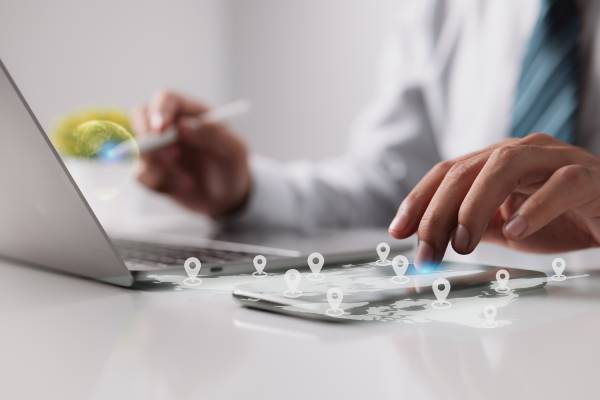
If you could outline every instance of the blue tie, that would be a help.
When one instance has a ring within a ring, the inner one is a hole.
[[[573,143],[578,100],[578,57],[577,48],[580,25],[578,11],[574,0],[541,0],[540,14],[534,28],[525,54],[520,78],[517,87],[512,119],[511,137],[521,137],[533,132],[545,132],[567,143]]]

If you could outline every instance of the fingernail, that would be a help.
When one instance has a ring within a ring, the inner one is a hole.
[[[398,211],[398,212],[392,221],[388,229],[395,232],[401,233],[407,229],[410,221],[408,213],[405,206],[403,204]]]
[[[164,121],[162,116],[160,113],[156,112],[150,116],[150,121],[151,127],[155,130],[160,130],[162,127]]]
[[[434,257],[434,250],[432,246],[428,243],[424,241],[419,241],[419,242],[415,256],[415,261],[414,259],[415,264],[419,267],[432,262]]]
[[[465,226],[461,224],[459,224],[456,229],[454,234],[453,241],[453,246],[457,251],[465,252],[469,250],[470,244],[470,236],[469,232]]]
[[[526,230],[528,226],[526,221],[523,217],[516,213],[504,226],[504,231],[507,235],[511,237],[516,238],[520,237]]]

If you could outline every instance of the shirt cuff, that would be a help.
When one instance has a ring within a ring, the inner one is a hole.
[[[293,227],[296,214],[294,203],[294,194],[291,186],[284,172],[284,166],[279,162],[259,156],[253,156],[250,161],[252,185],[250,194],[246,204],[240,211],[231,216],[219,221],[227,227],[238,228],[248,227],[254,229],[268,227]]]

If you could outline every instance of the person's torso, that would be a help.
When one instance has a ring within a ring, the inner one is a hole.
[[[433,1],[431,11],[441,23],[436,32],[425,32],[432,35],[432,69],[425,83],[424,90],[440,154],[443,159],[453,158],[497,142],[510,136],[512,110],[523,57],[531,33],[539,12],[540,0],[452,0]],[[596,38],[600,30],[597,24],[600,6],[597,2],[586,2],[585,6],[581,47],[584,73],[581,80],[581,102],[579,107],[576,137],[576,143],[600,155],[600,113],[596,109],[600,95],[600,65],[595,48],[599,42]]]

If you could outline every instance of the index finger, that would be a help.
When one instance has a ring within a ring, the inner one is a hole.
[[[174,92],[168,91],[161,91],[154,95],[148,107],[151,128],[158,132],[162,132],[174,122],[175,118],[179,115],[199,114],[207,111],[206,107]]]
[[[418,226],[420,221],[439,187],[444,180],[446,175],[453,165],[464,160],[468,160],[489,153],[493,149],[503,145],[508,141],[513,141],[516,139],[507,139],[507,140],[487,147],[483,149],[463,156],[453,160],[443,161],[435,165],[417,184],[403,200],[395,216],[388,229],[390,234],[397,239],[401,239],[409,236],[415,232]]]

